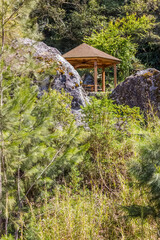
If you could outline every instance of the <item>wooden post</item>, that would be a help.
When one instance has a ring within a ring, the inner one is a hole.
[[[94,86],[95,84],[94,88],[95,86],[95,92],[97,92],[97,61],[95,61],[94,64]]]
[[[105,67],[102,67],[102,91],[105,92]]]
[[[117,68],[115,63],[114,65],[114,88],[116,88],[117,84]]]

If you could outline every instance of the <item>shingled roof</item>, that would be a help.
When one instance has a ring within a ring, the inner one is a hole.
[[[117,64],[121,62],[121,60],[112,56],[89,45],[85,43],[82,44],[68,52],[63,55],[64,58],[70,62],[73,66],[77,66],[77,68],[88,68],[93,67],[94,61],[97,60],[97,63],[98,67],[104,67],[111,66],[115,64]]]

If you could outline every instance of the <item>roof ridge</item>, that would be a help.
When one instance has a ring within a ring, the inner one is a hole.
[[[62,56],[65,58],[86,58],[88,57],[93,58],[95,57],[100,58],[104,58],[106,59],[115,61],[120,62],[121,60],[98,49],[85,43],[83,43],[69,51]]]

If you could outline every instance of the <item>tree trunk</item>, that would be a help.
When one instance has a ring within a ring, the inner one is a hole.
[[[7,237],[8,233],[8,193],[6,193],[6,206],[5,213],[6,211],[5,217],[6,215],[5,224],[5,234]]]
[[[3,157],[3,139],[2,122],[2,115],[3,97],[3,88],[2,84],[3,80],[3,69],[1,69],[0,80],[0,237],[1,237],[3,229],[3,220],[2,216],[3,212],[2,205],[2,201],[3,197],[2,192],[2,171]],[[4,0],[2,0],[2,11],[1,30],[1,51],[0,55],[2,56],[2,55],[4,48]]]
[[[18,201],[18,218],[17,216],[18,222],[20,219],[21,206],[21,202],[20,187],[20,166],[18,167],[17,180],[17,187]],[[19,232],[20,226],[19,228],[19,223],[17,224],[17,228],[15,232],[15,239],[17,240],[19,237]]]

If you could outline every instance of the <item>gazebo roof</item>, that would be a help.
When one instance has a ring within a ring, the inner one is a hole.
[[[112,56],[89,45],[85,43],[82,44],[68,52],[63,55],[63,57],[71,63],[74,67],[79,68],[93,68],[94,62],[96,59],[97,61],[97,66],[100,67],[108,67],[121,62],[121,60]]]

